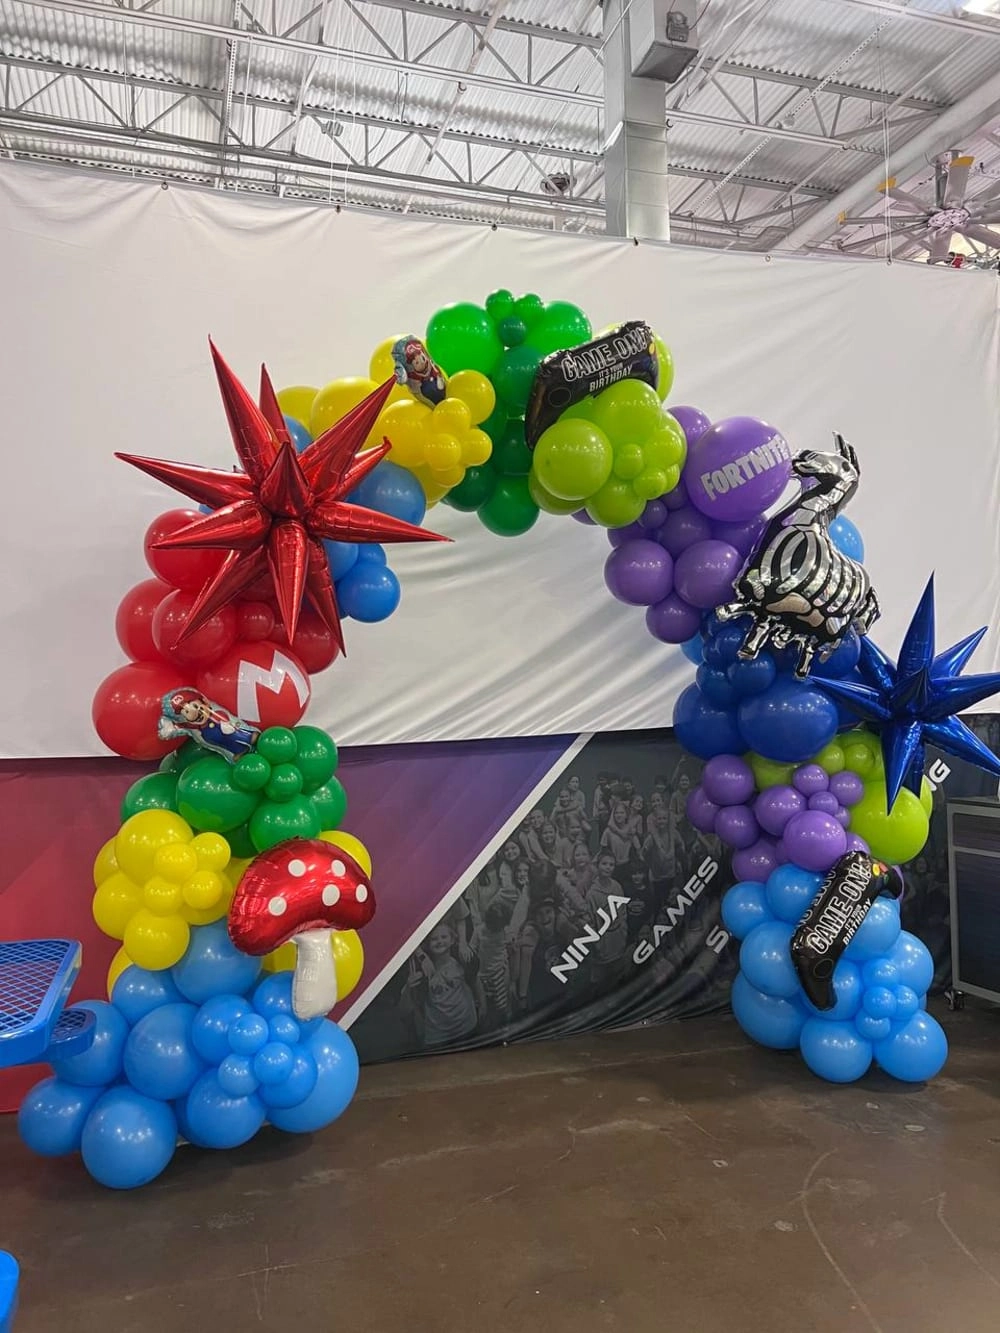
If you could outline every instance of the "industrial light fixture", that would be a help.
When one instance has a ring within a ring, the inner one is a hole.
[[[1000,0],[967,0],[962,6],[963,12],[970,15],[1000,17]]]

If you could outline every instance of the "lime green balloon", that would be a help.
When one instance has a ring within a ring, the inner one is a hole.
[[[506,289],[499,289],[489,294],[485,302],[485,309],[494,324],[514,314],[515,300],[513,293]]]
[[[675,418],[661,410],[657,426],[643,442],[644,457],[647,465],[665,470],[673,468],[677,469],[678,475],[686,460],[687,452],[687,443],[683,430]]]
[[[872,856],[889,864],[904,864],[917,856],[925,844],[929,834],[929,818],[918,797],[905,788],[901,790],[891,811],[887,811],[887,796],[884,780],[866,783],[864,797],[850,810],[850,830],[862,838],[869,846]]]
[[[497,478],[496,486],[489,499],[478,512],[479,519],[492,532],[501,536],[516,536],[528,531],[538,519],[539,508],[530,495],[527,476],[502,477]]]
[[[842,745],[837,740],[833,740],[815,756],[813,762],[819,765],[829,776],[842,772],[846,767],[846,759]]]
[[[258,804],[259,798],[256,793],[243,791],[232,784],[232,766],[220,756],[209,754],[183,771],[177,781],[177,811],[195,830],[223,833],[248,821]]]
[[[338,748],[334,740],[324,731],[319,728],[306,725],[295,727],[298,749],[295,764],[303,778],[303,791],[309,792],[329,781],[337,769],[339,758]]]
[[[476,512],[488,501],[496,486],[497,474],[491,462],[485,464],[467,468],[463,480],[450,490],[444,498],[443,502],[461,512]]]
[[[782,764],[752,752],[744,756],[749,764],[754,775],[758,789],[762,791],[770,787],[790,784],[795,765]]]
[[[347,797],[345,789],[338,779],[332,777],[328,783],[314,790],[310,797],[313,807],[320,822],[321,830],[326,831],[340,827],[347,811]]]
[[[252,844],[259,853],[291,838],[315,838],[323,828],[311,796],[299,795],[286,802],[261,801],[249,820],[249,833]]]
[[[658,434],[662,426],[664,415],[657,393],[649,385],[637,380],[626,379],[610,386],[594,396],[591,415],[594,422],[607,436],[614,446],[635,443],[643,444]]]
[[[674,489],[679,481],[680,475],[679,470],[675,468],[663,470],[646,467],[631,483],[632,487],[636,494],[645,500],[656,499]]]
[[[465,302],[447,306],[434,313],[428,325],[426,341],[429,354],[447,375],[463,369],[472,369],[487,375],[491,373],[502,351],[502,347],[491,319],[485,310],[471,303]]]
[[[921,789],[919,797],[920,803],[925,813],[930,818],[933,808],[934,791],[926,777],[923,777],[921,781]]]
[[[204,757],[206,752],[204,748],[192,740],[188,740],[180,748],[164,757],[158,767],[161,772],[179,773],[190,764]]]
[[[846,768],[858,774],[866,783],[882,777],[884,773],[884,765],[879,738],[873,734],[862,729],[855,729],[843,734],[838,738],[844,753]]]
[[[513,314],[524,323],[527,329],[531,330],[539,321],[542,317],[544,309],[544,304],[538,294],[530,293],[521,297],[515,301]]]
[[[663,340],[657,335],[654,340],[658,364],[658,372],[657,395],[661,401],[666,399],[673,385],[674,379],[674,365],[672,353]]]
[[[508,420],[505,430],[495,443],[491,463],[499,475],[526,475],[531,471],[533,457],[525,439],[523,419],[514,417]]]
[[[590,341],[593,335],[590,321],[579,307],[565,301],[555,301],[547,304],[536,324],[528,332],[527,343],[543,356]]]
[[[565,515],[573,513],[580,507],[579,501],[571,500],[564,500],[554,496],[546,490],[539,480],[536,473],[532,470],[528,475],[528,486],[531,497],[540,510],[554,515]]]
[[[593,495],[589,498],[585,506],[588,514],[597,523],[608,528],[625,526],[637,520],[644,510],[646,501],[636,494],[631,484],[612,477]]]
[[[231,780],[234,786],[245,791],[261,791],[271,777],[271,763],[260,754],[253,752],[240,757],[232,766]]]
[[[643,449],[637,442],[613,446],[613,475],[625,481],[634,481],[643,471],[645,464]]]
[[[537,370],[541,360],[540,352],[526,344],[521,346],[511,347],[505,350],[495,364],[490,377],[498,398],[514,417],[523,417]]]
[[[175,772],[159,771],[144,776],[131,785],[122,800],[120,818],[123,823],[133,815],[142,811],[160,809],[177,811],[176,792],[178,776]]]
[[[612,447],[606,435],[596,426],[587,421],[563,417],[542,433],[535,447],[533,469],[545,490],[560,499],[582,501],[595,494],[608,480],[611,475],[614,457]]]

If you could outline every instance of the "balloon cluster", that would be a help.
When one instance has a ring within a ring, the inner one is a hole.
[[[115,1189],[134,1189],[155,1179],[171,1162],[179,1137],[201,1148],[226,1149],[246,1142],[267,1122],[287,1132],[310,1133],[334,1121],[350,1103],[358,1080],[358,1058],[349,1037],[335,1023],[323,1018],[301,1024],[292,1011],[291,978],[286,972],[260,979],[260,961],[237,952],[221,922],[193,928],[187,950],[170,971],[128,966],[115,981],[110,1002],[84,1002],[96,1017],[94,1042],[87,1050],[53,1064],[53,1076],[33,1086],[21,1106],[17,1123],[24,1143],[44,1157],[80,1152],[88,1172],[101,1183]]]

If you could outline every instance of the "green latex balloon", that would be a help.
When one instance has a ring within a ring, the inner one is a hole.
[[[122,801],[120,815],[122,823],[138,812],[152,809],[177,810],[176,793],[178,776],[175,772],[159,771],[144,776],[130,786]]]
[[[498,401],[493,411],[479,427],[488,434],[494,445],[501,439],[508,423],[508,413],[503,404]]]
[[[835,739],[816,755],[813,762],[822,767],[827,774],[831,776],[843,771],[847,767],[844,752],[840,742]]]
[[[646,501],[637,495],[631,484],[612,477],[593,495],[589,498],[585,506],[588,514],[596,523],[606,527],[621,527],[637,521],[645,507]]]
[[[537,294],[529,293],[516,300],[514,306],[514,315],[521,320],[529,331],[539,322],[542,317],[545,307],[541,299]]]
[[[873,857],[889,864],[904,864],[917,856],[925,844],[929,833],[929,821],[927,813],[916,795],[905,788],[901,790],[890,813],[886,807],[886,790],[884,780],[879,779],[865,784],[865,793],[861,801],[850,809],[850,830],[866,841]]]
[[[512,416],[523,417],[537,370],[541,360],[541,354],[529,345],[507,348],[493,367],[490,378],[498,397]]]
[[[448,376],[462,369],[472,369],[487,375],[491,373],[502,351],[502,347],[491,319],[485,310],[471,303],[464,302],[447,306],[435,312],[428,325],[426,342],[429,354]]]
[[[649,385],[637,380],[626,379],[610,386],[594,396],[591,419],[607,436],[614,447],[632,443],[644,444],[658,434],[664,419],[662,407],[656,393]]]
[[[249,820],[249,833],[252,844],[259,853],[292,838],[315,838],[323,828],[313,803],[313,797],[299,795],[286,802],[277,803],[266,799],[261,801]]]
[[[593,334],[592,327],[584,312],[578,307],[565,301],[555,301],[547,305],[537,323],[529,330],[527,342],[543,356],[590,341]]]
[[[542,433],[535,447],[533,469],[545,490],[559,499],[582,501],[597,492],[610,478],[613,462],[613,450],[607,437],[599,428],[584,420],[563,417]]]
[[[512,293],[506,289],[498,289],[490,294],[485,300],[485,308],[492,321],[496,323],[512,315],[515,307],[515,299]]]
[[[258,803],[259,798],[256,793],[242,791],[232,784],[232,767],[220,756],[209,754],[183,771],[177,780],[177,811],[197,831],[225,832],[247,822]]]
[[[661,411],[656,428],[642,442],[643,453],[646,465],[664,470],[676,469],[678,475],[686,460],[687,452],[686,436],[676,419],[666,413]]]
[[[498,322],[497,329],[500,338],[505,347],[514,347],[523,344],[527,335],[527,327],[524,321],[514,314]]]
[[[233,785],[241,790],[250,792],[263,790],[271,775],[271,763],[260,754],[253,752],[240,757],[232,766],[231,778]]]
[[[294,760],[297,754],[297,741],[295,733],[290,727],[270,727],[261,732],[256,744],[255,752],[273,764],[284,763]]]
[[[925,776],[921,782],[921,789],[919,799],[922,807],[929,818],[932,815],[934,792],[929,782]]]
[[[159,764],[159,771],[178,773],[191,764],[204,757],[206,753],[205,749],[192,740],[187,740],[179,749],[168,754]]]
[[[579,501],[571,500],[567,501],[554,496],[545,489],[538,479],[536,473],[532,470],[528,475],[528,486],[531,497],[540,510],[554,515],[566,515],[575,512],[579,507]]]
[[[670,392],[674,381],[674,365],[672,353],[661,337],[655,335],[654,340],[658,363],[658,375],[657,394],[661,401],[666,399]]]
[[[303,782],[302,790],[307,793],[328,782],[335,772],[339,761],[338,747],[332,737],[320,729],[312,726],[299,726],[295,728],[298,745],[298,752],[295,763],[302,776]]]
[[[303,777],[297,765],[292,763],[274,765],[269,780],[264,789],[265,796],[272,801],[281,802],[286,802],[299,794],[303,788]]]
[[[442,502],[462,512],[474,512],[480,509],[491,497],[496,486],[497,474],[491,463],[466,468],[464,479],[449,491]]]
[[[492,495],[478,512],[479,518],[490,531],[501,536],[516,536],[528,531],[537,520],[539,508],[531,497],[526,476],[499,477]]]
[[[758,789],[762,791],[773,786],[790,784],[795,765],[778,763],[752,752],[745,756],[752,770]]]
[[[329,782],[312,792],[310,799],[320,823],[321,831],[327,831],[338,828],[344,819],[347,808],[347,796],[343,785],[334,776]]]
[[[236,828],[227,831],[225,837],[230,847],[232,858],[243,859],[251,858],[257,854],[257,849],[250,838],[249,827],[246,823]]]
[[[841,735],[838,739],[844,754],[846,768],[862,777],[865,783],[881,778],[884,774],[884,763],[882,758],[880,742],[874,734],[861,729],[855,729]]]
[[[675,468],[664,470],[646,467],[630,484],[636,495],[647,501],[657,498],[667,493],[675,488],[680,478],[679,469]]]
[[[493,454],[490,460],[496,472],[501,475],[527,475],[532,467],[532,453],[525,440],[523,420],[515,417],[508,420],[506,427],[499,440],[495,441]]]
[[[630,443],[613,447],[613,475],[622,480],[633,482],[643,472],[645,464],[643,449],[638,443]]]

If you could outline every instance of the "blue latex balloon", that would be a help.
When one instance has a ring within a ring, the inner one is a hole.
[[[934,1077],[942,1068],[947,1058],[948,1044],[944,1031],[933,1017],[919,1010],[908,1021],[875,1047],[875,1058],[879,1066],[894,1078],[909,1082],[921,1082]]]
[[[229,1098],[246,1098],[257,1091],[258,1081],[253,1070],[253,1062],[247,1056],[231,1054],[220,1063],[217,1072],[218,1085]]]
[[[300,1020],[294,1017],[292,998],[293,974],[288,970],[264,976],[252,994],[252,1002],[256,1011],[272,1023],[280,1017],[286,1025],[289,1021],[295,1024],[295,1035],[289,1028],[280,1026],[270,1032],[271,1038],[291,1042],[306,1039],[319,1030],[323,1021],[322,1017],[309,1020]]]
[[[267,1042],[253,1058],[253,1073],[257,1082],[265,1086],[270,1086],[283,1082],[292,1074],[295,1063],[295,1054],[291,1046],[282,1042]]]
[[[696,684],[709,704],[718,709],[730,710],[737,700],[737,695],[724,670],[703,664],[697,668]]]
[[[700,633],[697,633],[690,639],[684,642],[680,646],[681,650],[685,657],[696,666],[701,665],[704,660],[703,651],[703,641]]]
[[[810,674],[815,676],[838,679],[848,677],[856,670],[860,657],[860,637],[854,630],[850,630],[842,642],[834,651],[825,663],[815,662]]]
[[[400,584],[394,573],[371,558],[360,559],[337,583],[336,588],[339,605],[342,613],[364,623],[375,623],[387,619],[396,609],[400,600]]]
[[[131,1189],[147,1184],[161,1174],[173,1157],[177,1139],[177,1122],[172,1108],[163,1102],[146,1097],[125,1086],[108,1089],[95,1105],[84,1127],[81,1143],[81,1150],[85,1167],[99,1183],[113,1189]]]
[[[311,1094],[317,1083],[318,1073],[316,1062],[311,1053],[306,1049],[297,1046],[293,1051],[293,1060],[292,1067],[280,1083],[270,1084],[263,1080],[257,1094],[268,1108],[287,1108],[299,1105]]]
[[[740,966],[750,984],[767,995],[789,998],[800,993],[800,983],[790,956],[790,942],[795,929],[792,925],[779,921],[768,921],[754,928],[742,943],[740,951]]]
[[[147,1014],[133,1028],[125,1044],[124,1059],[124,1072],[132,1086],[144,1095],[162,1100],[174,1100],[186,1094],[205,1067],[192,1042],[192,1024],[197,1012],[195,1005],[181,1002],[165,1005]]]
[[[854,1023],[811,1018],[804,1024],[800,1038],[800,1050],[807,1066],[818,1076],[832,1083],[849,1083],[861,1078],[871,1065],[873,1055],[871,1043],[860,1036]]]
[[[898,970],[893,962],[888,958],[876,958],[863,964],[862,969],[863,982],[866,987],[895,987],[900,981]]]
[[[34,1085],[27,1093],[18,1110],[18,1128],[22,1141],[35,1153],[44,1156],[59,1156],[79,1150],[84,1126],[92,1108],[106,1090],[101,1086],[86,1087],[50,1077]]]
[[[698,757],[706,760],[720,754],[742,753],[746,748],[737,727],[734,712],[713,707],[704,696],[696,684],[692,684],[681,693],[674,706],[673,723],[677,740],[686,749]]]
[[[96,1018],[93,1041],[90,1047],[75,1055],[50,1061],[57,1077],[67,1082],[85,1086],[108,1085],[121,1075],[123,1050],[129,1030],[125,1017],[107,1001],[83,1001],[74,1007],[93,1011]]]
[[[864,562],[865,550],[863,540],[860,532],[856,526],[851,520],[842,515],[832,521],[829,528],[829,533],[835,547],[845,555],[859,562]]]
[[[909,986],[918,996],[924,995],[933,983],[934,969],[933,959],[923,942],[907,931],[901,931],[888,953],[888,960],[896,966],[897,984]]]
[[[722,920],[725,927],[737,940],[743,940],[757,926],[773,918],[767,902],[763,885],[755,881],[741,881],[731,887],[723,896],[721,910]]]
[[[264,1123],[265,1107],[257,1096],[229,1096],[221,1086],[215,1070],[211,1070],[200,1076],[188,1096],[184,1108],[184,1122],[189,1132],[190,1141],[198,1146],[220,1149],[232,1148],[249,1141]]]
[[[387,459],[380,462],[351,493],[351,502],[392,516],[415,525],[421,525],[426,512],[426,496],[419,482],[412,472]]]
[[[232,1050],[239,1055],[253,1056],[267,1043],[269,1034],[267,1020],[257,1013],[251,1013],[234,1021],[229,1033],[229,1042]]]
[[[891,1021],[887,1018],[874,1016],[863,1010],[855,1016],[855,1026],[860,1036],[866,1040],[873,1043],[880,1041],[890,1035],[892,1028]]]
[[[324,540],[323,544],[326,552],[331,577],[335,583],[342,578],[357,562],[360,547],[355,543]]]
[[[791,923],[798,923],[818,893],[823,883],[823,876],[804,869],[793,863],[789,862],[774,869],[768,878],[766,886],[766,899],[770,912],[779,919]]]
[[[762,693],[772,685],[776,677],[777,669],[774,660],[769,654],[761,653],[756,658],[746,661],[737,661],[726,667],[726,675],[737,697],[741,698]]]
[[[369,563],[386,567],[388,560],[384,546],[379,543],[360,543],[358,550],[358,563]]]
[[[864,992],[862,1001],[865,1012],[877,1019],[890,1020],[896,1016],[897,1006],[895,991],[886,986],[877,985],[867,987]]]
[[[219,995],[208,1000],[202,1005],[193,1021],[191,1035],[194,1048],[204,1061],[218,1065],[230,1052],[229,1033],[230,1027],[237,1019],[250,1013],[251,1007],[247,999],[236,995]]]
[[[312,441],[312,436],[306,427],[296,419],[285,414],[283,419],[291,437],[293,445],[297,453],[301,453]]]
[[[835,736],[839,722],[836,704],[817,687],[791,677],[779,676],[771,686],[762,693],[744,698],[737,709],[737,721],[745,744],[733,748],[736,753],[749,749],[769,759],[783,763],[802,763],[824,748]]]
[[[792,1000],[766,995],[752,986],[741,971],[733,983],[731,998],[733,1013],[744,1032],[752,1039],[765,1046],[775,1049],[795,1049],[799,1044],[800,1035],[805,1019],[802,1009]]]
[[[889,954],[900,935],[900,910],[898,901],[882,897],[875,900],[845,951],[845,956],[858,961],[867,961]]]
[[[897,1021],[905,1021],[918,1012],[921,998],[908,986],[902,985],[897,987],[895,992],[896,1004],[896,1010],[895,1017]]]
[[[306,1133],[323,1128],[341,1115],[352,1099],[357,1086],[359,1071],[358,1057],[351,1039],[336,1023],[323,1019],[320,1027],[308,1040],[306,1048],[316,1062],[317,1080],[313,1091],[298,1105],[285,1108],[271,1108],[268,1118],[275,1127],[291,1132]]]
[[[746,628],[737,624],[716,624],[714,629],[710,621],[709,634],[703,646],[704,661],[710,666],[719,669],[724,669],[738,661],[738,653],[746,634]]]
[[[260,960],[239,952],[229,938],[226,920],[222,919],[207,925],[192,927],[189,946],[183,957],[171,970],[172,980],[183,997],[196,1004],[201,1004],[214,996],[226,994],[244,995],[255,982],[261,970]]]
[[[845,1021],[854,1018],[857,1014],[862,1000],[863,988],[859,967],[842,957],[836,964],[833,976],[835,1003],[830,1010],[818,1010],[807,998],[804,1003],[811,1016],[817,1016],[827,1021]]]
[[[150,971],[131,964],[122,973],[116,981],[112,991],[112,1002],[131,1026],[150,1012],[163,1005],[182,1001],[182,996],[175,986],[168,971]]]

